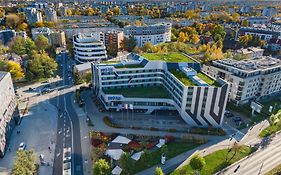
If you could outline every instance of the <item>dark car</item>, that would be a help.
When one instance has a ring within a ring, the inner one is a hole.
[[[236,117],[232,119],[234,120],[233,121],[236,123],[243,121],[241,119],[241,117]]]

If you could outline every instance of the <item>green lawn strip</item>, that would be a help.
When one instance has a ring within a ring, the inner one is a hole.
[[[266,137],[271,135],[281,130],[281,110],[279,110],[276,114],[271,116],[271,117],[275,118],[270,125],[271,126],[269,126],[263,130],[262,131],[259,135],[261,137]]]
[[[221,85],[219,84],[213,79],[201,72],[200,71],[197,75],[200,79],[207,83],[207,84],[219,87]]]
[[[265,174],[266,175],[277,175],[281,173],[281,164],[279,165]]]
[[[229,149],[225,149],[214,152],[204,157],[206,162],[206,164],[203,169],[204,170],[200,171],[200,175],[208,175],[213,174],[234,163],[252,153],[252,149],[250,147],[246,146],[241,146],[237,151],[235,155],[234,156],[235,151],[232,150],[232,151],[228,153]],[[174,171],[171,175],[192,175],[195,173],[194,172],[189,164],[188,164],[179,169]],[[226,158],[227,156],[227,160],[226,162]]]
[[[184,73],[180,71],[172,70],[171,73],[179,80],[185,85],[188,86],[196,86],[196,85],[195,82],[194,84],[192,80],[187,77]]]
[[[149,60],[158,60],[168,62],[194,62],[193,60],[186,56],[180,53],[176,52],[172,52],[168,53],[145,53],[141,55]]]
[[[159,86],[149,86],[147,87],[135,87],[123,88],[109,89],[105,89],[104,92],[106,94],[121,94],[125,97],[138,98],[170,98],[169,94],[168,93],[163,87]]]
[[[167,155],[166,153],[167,159],[167,160],[172,158],[182,153],[192,149],[200,145],[196,144],[187,143],[177,142],[172,142],[167,144],[168,150]],[[141,171],[151,167],[160,163],[161,157],[161,149],[157,149],[157,150],[150,153],[150,157],[151,157],[145,165],[142,161],[138,161],[133,165],[135,165],[133,169],[131,170],[133,171],[132,173],[134,174]]]

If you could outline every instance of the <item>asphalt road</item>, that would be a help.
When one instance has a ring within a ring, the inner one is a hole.
[[[261,142],[261,148],[247,158],[228,167],[224,172],[218,173],[216,174],[225,175],[235,174],[248,175],[258,175],[265,174],[269,171],[274,168],[281,163],[281,133],[279,133],[279,134],[272,138],[270,138],[266,139]]]
[[[71,163],[72,174],[77,175],[83,175],[83,166],[81,144],[80,132],[79,121],[78,116],[74,110],[70,100],[71,100],[71,96],[74,92],[65,93],[58,91],[58,96],[51,102],[58,107],[59,113],[57,124],[57,132],[56,141],[55,156],[53,170],[53,175],[59,175],[63,174],[63,149],[70,147],[72,152],[72,156]],[[60,74],[63,80],[59,86],[68,87],[72,86],[72,77],[70,78],[67,76],[72,74],[68,72],[71,66],[70,64],[69,57],[68,53],[62,53],[58,56],[59,58]]]

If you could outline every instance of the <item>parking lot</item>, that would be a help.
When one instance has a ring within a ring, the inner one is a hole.
[[[43,155],[45,162],[50,164],[50,166],[40,166],[39,170],[39,174],[43,175],[47,175],[52,174],[52,165],[54,154],[55,140],[57,121],[57,110],[54,106],[50,104],[48,99],[49,98],[45,97],[36,102],[28,104],[29,111],[22,119],[20,125],[16,126],[11,136],[10,141],[7,152],[3,159],[0,159],[0,170],[5,169],[9,171],[13,168],[13,161],[16,157],[16,152],[19,148],[20,144],[23,143],[27,146],[25,149],[30,150],[30,149],[34,150],[37,159],[39,164],[39,155]],[[20,97],[20,107],[23,108],[25,107],[29,100],[25,100],[33,96],[37,96],[39,87],[45,85],[40,83],[33,85],[18,89],[18,93]],[[38,87],[35,89],[29,89],[34,87]],[[35,100],[37,99],[33,97],[33,100],[37,101]]]

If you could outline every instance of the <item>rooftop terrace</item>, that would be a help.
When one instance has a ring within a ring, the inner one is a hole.
[[[151,61],[156,61],[157,59],[157,61],[174,62],[194,62],[193,60],[186,56],[180,53],[175,52],[172,52],[170,53],[165,54],[161,53],[146,53],[142,54],[143,57]]]
[[[169,94],[168,93],[163,87],[159,86],[148,86],[146,87],[133,87],[123,88],[109,89],[105,89],[103,90],[105,94],[122,94],[124,97],[133,98],[170,98]]]
[[[194,82],[193,82],[191,78],[187,77],[186,74],[181,71],[173,70],[170,72],[185,85],[188,86],[200,86],[198,85]],[[210,86],[213,86],[220,87],[220,84],[218,83],[213,79],[201,72],[200,72],[196,74],[197,77],[202,80]]]

